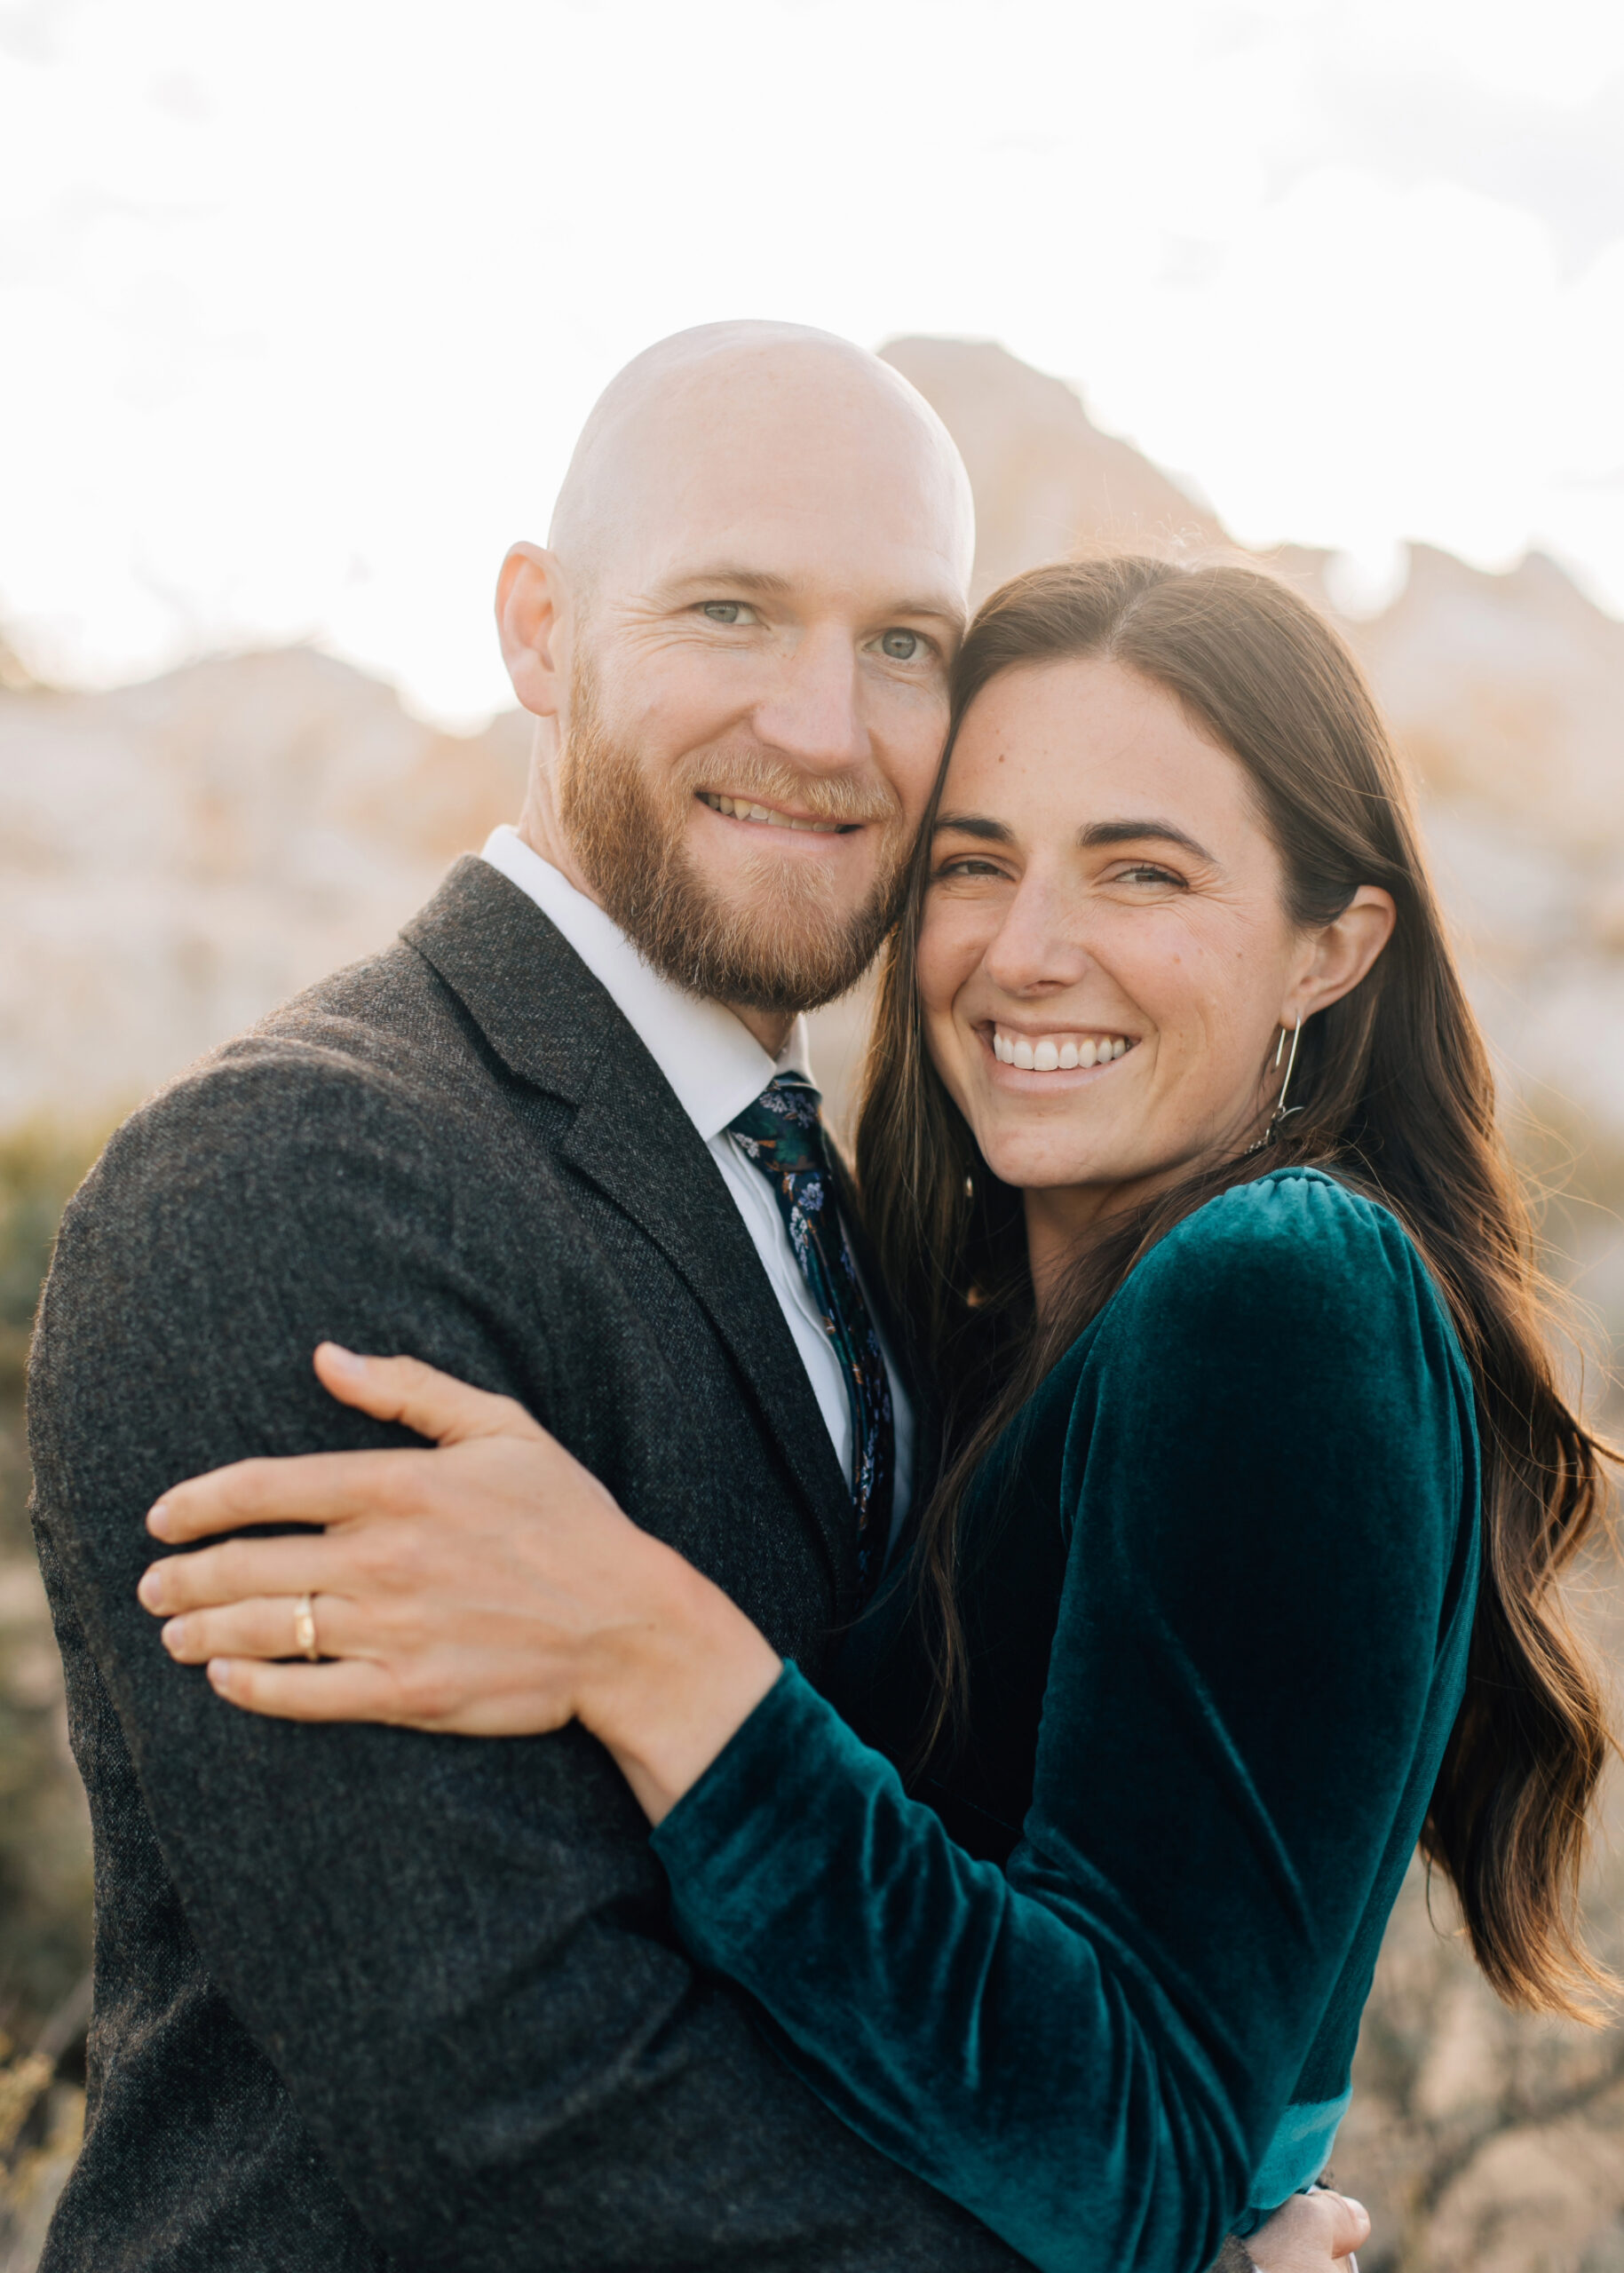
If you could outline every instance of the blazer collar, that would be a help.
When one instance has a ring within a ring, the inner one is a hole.
[[[487,863],[471,856],[456,864],[440,891],[401,934],[456,994],[510,1073],[576,1108],[558,1153],[659,1246],[701,1303],[758,1406],[828,1555],[839,1616],[851,1607],[856,1576],[855,1528],[850,1493],[805,1372],[756,1249],[707,1145],[633,1028],[552,923],[523,891]]]

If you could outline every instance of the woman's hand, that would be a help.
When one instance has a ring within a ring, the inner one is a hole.
[[[1261,2273],[1348,2273],[1351,2268],[1357,2273],[1354,2253],[1368,2238],[1372,2224],[1363,2205],[1356,2200],[1317,2186],[1311,2193],[1295,2195],[1259,2229],[1245,2246],[1245,2253]]]
[[[204,1665],[218,1693],[249,1711],[292,1719],[371,1721],[478,1736],[537,1734],[578,1718],[613,1752],[649,1818],[656,1823],[716,1755],[782,1671],[777,1654],[720,1589],[627,1517],[606,1490],[515,1401],[478,1391],[410,1358],[364,1358],[324,1343],[315,1356],[317,1376],[339,1400],[432,1439],[439,1449],[349,1453],[243,1461],[176,1485],[149,1512],[148,1530],[170,1546],[259,1525],[297,1523],[321,1528],[273,1538],[234,1539],[153,1564],[139,1584],[143,1606],[164,1619],[163,1644],[179,1663]],[[313,1628],[321,1662],[305,1663]]]

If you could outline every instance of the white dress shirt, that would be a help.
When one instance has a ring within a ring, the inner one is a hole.
[[[852,1428],[844,1374],[794,1255],[781,1212],[765,1178],[729,1134],[729,1123],[765,1089],[775,1073],[794,1072],[811,1081],[804,1020],[797,1018],[783,1052],[774,1063],[736,1016],[719,1003],[693,995],[651,967],[606,912],[524,842],[511,826],[492,832],[482,856],[535,902],[601,984],[641,1040],[711,1153],[752,1240],[788,1327],[849,1485],[852,1469]],[[906,1515],[912,1479],[913,1415],[882,1335],[891,1384],[895,1430],[891,1540]]]

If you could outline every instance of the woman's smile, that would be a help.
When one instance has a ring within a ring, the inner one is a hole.
[[[1136,1044],[1137,1037],[1106,1032],[1047,1027],[1035,1031],[994,1020],[981,1030],[997,1065],[1010,1073],[1035,1073],[1040,1075],[1103,1071],[1126,1055]]]

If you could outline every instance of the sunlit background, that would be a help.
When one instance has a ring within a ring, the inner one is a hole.
[[[978,583],[1098,538],[1260,553],[1335,618],[1363,659],[1421,786],[1425,829],[1522,1158],[1547,1185],[1546,1255],[1588,1311],[1592,1406],[1614,1406],[1624,1339],[1624,0],[469,0],[432,9],[404,0],[0,0],[0,2273],[30,2273],[82,2121],[90,1860],[44,1596],[28,1544],[21,1389],[28,1324],[59,1205],[110,1126],[157,1082],[321,972],[383,945],[455,858],[517,806],[528,746],[490,631],[489,593],[507,543],[542,532],[576,428],[616,366],[664,332],[728,315],[787,315],[886,348],[960,440],[978,493]],[[1624,2273],[1624,2031],[1532,2024],[1494,2005],[1416,1878],[1395,1916],[1369,2012],[1337,2172],[1376,2218],[1364,2273]],[[837,1110],[864,1012],[860,998],[820,1017],[817,1065]],[[1589,1887],[1599,1945],[1624,1960],[1624,1841]],[[1600,1559],[1584,1572],[1587,1616],[1616,1657],[1624,1621],[1614,1572]],[[1352,1681],[1324,1603],[1328,1678]]]
[[[988,338],[1080,384],[1095,421],[1191,479],[1245,543],[1292,539],[1345,553],[1349,593],[1379,598],[1402,572],[1400,543],[1422,538],[1490,567],[1543,545],[1615,613],[1624,606],[1624,10],[1615,0],[463,0],[455,9],[374,0],[281,0],[272,9],[194,0],[17,0],[0,10],[0,609],[27,658],[51,677],[113,681],[215,645],[312,637],[386,675],[432,715],[467,721],[506,699],[484,607],[500,550],[543,525],[573,432],[606,376],[651,337],[717,316],[782,313],[873,344],[902,332]]]

